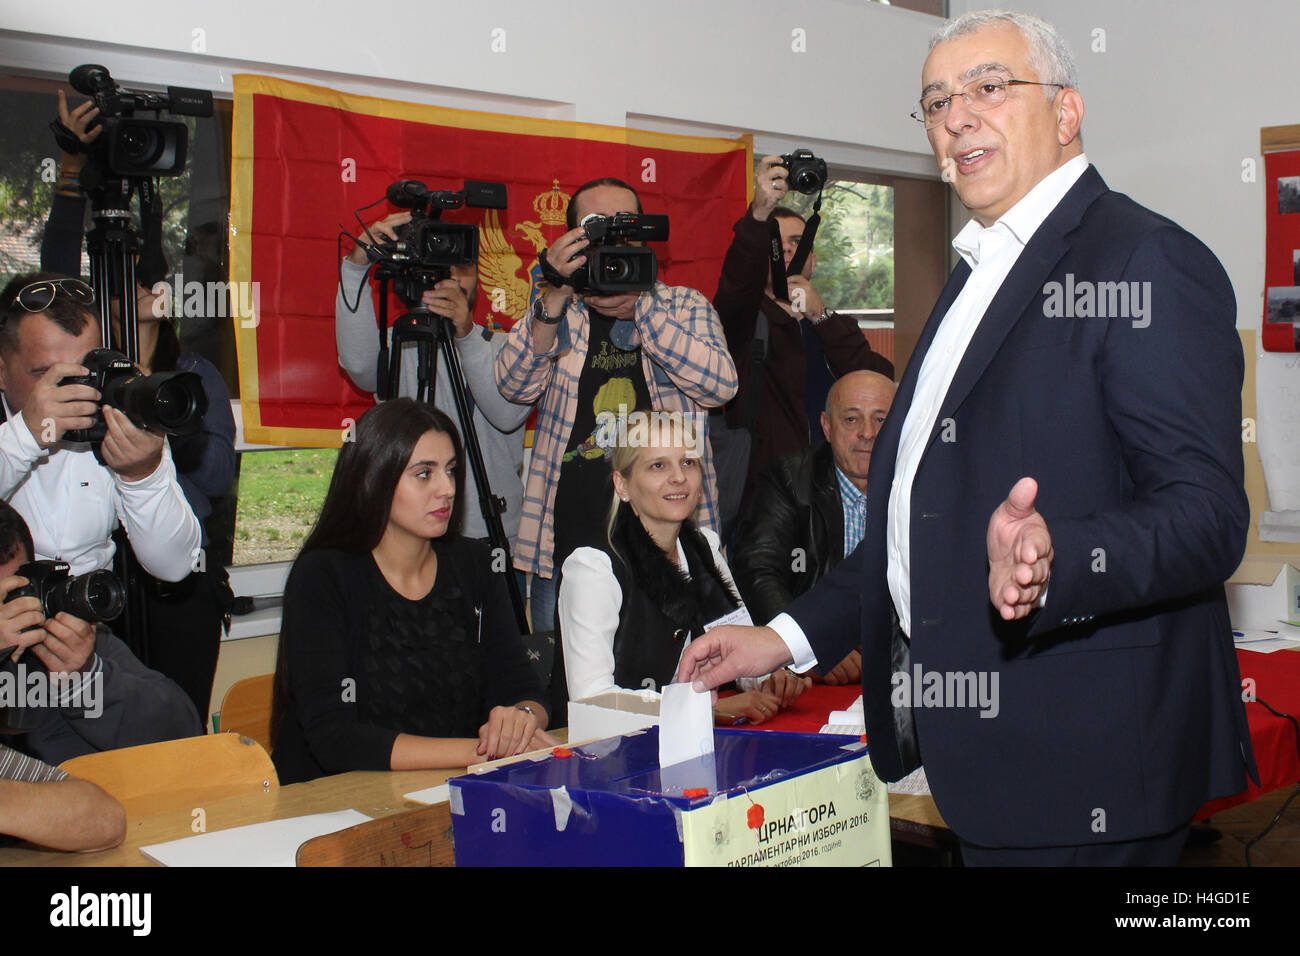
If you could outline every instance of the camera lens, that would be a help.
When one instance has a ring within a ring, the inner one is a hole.
[[[48,603],[51,615],[63,610],[74,616],[90,622],[110,620],[120,615],[125,603],[125,595],[122,585],[111,571],[99,570],[81,576],[70,578],[51,591]]]
[[[630,260],[622,257],[612,257],[601,260],[600,282],[605,283],[613,283],[629,281],[632,277],[633,268]]]
[[[200,377],[194,372],[176,371],[136,377],[122,384],[119,390],[104,395],[105,403],[114,405],[144,427],[172,435],[188,434],[198,430],[207,407],[207,399]]]
[[[123,129],[120,140],[123,158],[133,165],[148,167],[154,165],[163,152],[164,144],[159,130],[150,127],[128,126]]]

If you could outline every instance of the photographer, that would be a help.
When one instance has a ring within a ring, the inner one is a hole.
[[[504,498],[507,506],[501,516],[503,528],[513,547],[520,523],[524,426],[531,408],[508,401],[497,390],[493,366],[506,338],[483,328],[476,329],[472,318],[477,290],[477,265],[450,265],[451,276],[423,293],[422,303],[436,315],[451,319],[487,477],[492,492]],[[357,245],[341,264],[341,283],[336,301],[336,341],[340,365],[359,389],[376,392],[379,348],[373,298],[369,284],[362,285],[369,263],[364,248]],[[464,536],[484,540],[489,536],[479,505],[479,490],[472,471],[465,463],[468,499],[464,515]],[[417,390],[417,345],[411,342],[403,343],[400,364],[400,397],[414,397]],[[433,405],[456,420],[457,415],[446,363],[439,353]],[[403,210],[369,225],[372,241],[396,240],[396,229],[410,221],[411,211]],[[358,299],[354,310],[350,300]]]
[[[202,529],[202,548],[208,548],[212,537],[206,523],[213,510],[212,500],[226,492],[235,476],[235,425],[225,382],[213,364],[196,352],[184,350],[168,314],[167,301],[150,290],[154,283],[164,280],[168,267],[160,251],[142,256],[137,264],[136,293],[140,366],[147,373],[181,370],[199,374],[208,402],[201,429],[193,435],[171,437],[170,445],[180,486]],[[142,579],[139,593],[146,595],[148,635],[132,636],[151,664],[181,684],[202,716],[207,713],[220,646],[223,616],[230,599],[229,577],[219,561],[205,562],[179,581]],[[100,135],[103,127],[93,124],[99,112],[91,99],[70,110],[62,89],[58,93],[58,122],[66,132],[60,142],[82,144],[77,152],[62,152],[59,176],[41,247],[42,268],[70,275],[79,274],[86,200],[79,188],[79,177],[87,159],[86,150]],[[115,322],[120,312],[118,298],[112,303]]]
[[[135,426],[125,414],[109,405],[101,407],[107,433],[101,445],[102,465],[87,443],[63,441],[65,431],[92,426],[100,409],[98,391],[84,384],[59,385],[64,378],[87,374],[80,360],[100,343],[99,328],[88,308],[94,293],[80,281],[48,273],[31,273],[15,277],[0,295],[0,409],[0,492],[29,523],[37,557],[67,560],[75,575],[110,566],[115,548],[110,536],[120,519],[141,565],[154,576],[172,582],[188,576],[200,546],[201,528],[180,487],[165,438]]]
[[[165,676],[144,666],[106,626],[89,622],[64,611],[46,619],[40,598],[28,595],[8,599],[12,592],[30,583],[16,572],[33,559],[31,536],[21,516],[7,504],[0,502],[0,623],[0,658],[16,678],[14,686],[30,691],[36,682],[48,680],[50,690],[39,703],[4,711],[3,720],[10,730],[26,731],[16,742],[22,750],[55,766],[74,757],[95,752],[197,735],[203,731],[194,708],[184,691]]]
[[[579,546],[599,544],[605,536],[604,519],[590,503],[608,498],[612,438],[598,427],[598,416],[652,408],[693,414],[726,402],[736,391],[735,371],[714,309],[697,290],[656,282],[650,291],[576,296],[572,284],[542,286],[546,291],[534,300],[532,313],[516,322],[496,362],[497,383],[503,395],[516,402],[540,402],[515,566],[534,573],[532,603],[534,627],[543,631],[554,619],[555,577],[566,556]],[[605,178],[586,183],[574,193],[566,211],[568,230],[547,252],[548,263],[567,281],[587,262],[588,239],[578,223],[592,212],[604,216],[642,211],[636,191],[619,179]],[[702,456],[704,479],[698,525],[717,531],[715,478],[706,442]]]
[[[787,278],[791,302],[774,300],[769,252],[770,218],[777,217],[786,268],[790,266],[804,231],[805,221],[793,211],[777,206],[789,189],[789,172],[781,156],[766,156],[758,163],[752,208],[734,225],[735,237],[727,252],[714,302],[725,331],[728,347],[737,367],[740,389],[727,407],[727,423],[731,429],[752,428],[748,472],[726,476],[729,481],[744,481],[746,505],[762,467],[772,458],[805,448],[820,432],[819,417],[834,380],[852,370],[870,370],[894,377],[893,363],[871,350],[853,318],[828,311],[811,281],[817,258],[810,254],[801,273]],[[761,394],[753,394],[755,374],[753,355],[756,333],[766,321],[766,356],[761,368]]]

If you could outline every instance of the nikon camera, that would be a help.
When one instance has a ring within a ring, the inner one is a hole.
[[[123,609],[125,602],[125,592],[121,583],[110,570],[98,570],[77,576],[71,576],[69,564],[63,561],[39,560],[22,565],[15,573],[29,580],[27,585],[13,590],[5,598],[6,603],[20,597],[33,596],[40,600],[46,618],[55,617],[61,610],[90,623],[110,620],[117,617]]]
[[[94,425],[88,428],[68,430],[64,440],[96,444],[101,443],[107,431],[101,406],[108,405],[126,414],[136,426],[174,436],[191,435],[200,429],[208,404],[200,376],[196,372],[174,371],[144,375],[122,354],[116,350],[100,348],[90,351],[80,363],[88,369],[87,375],[64,377],[58,385],[83,384],[99,390],[101,410]]]

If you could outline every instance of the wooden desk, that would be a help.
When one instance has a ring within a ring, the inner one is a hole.
[[[463,770],[442,770],[438,771],[353,772],[282,787],[258,788],[211,800],[187,809],[165,809],[129,818],[125,843],[112,850],[80,854],[26,848],[0,849],[0,866],[153,866],[138,848],[195,835],[193,809],[203,809],[208,832],[320,812],[354,809],[374,819],[426,806],[403,798],[403,794],[441,784]]]

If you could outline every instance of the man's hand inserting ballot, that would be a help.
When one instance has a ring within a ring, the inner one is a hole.
[[[790,652],[777,633],[770,628],[726,625],[713,628],[692,642],[683,653],[673,682],[691,682],[698,685],[697,689],[713,689],[741,677],[757,677],[766,675],[793,661]]]

